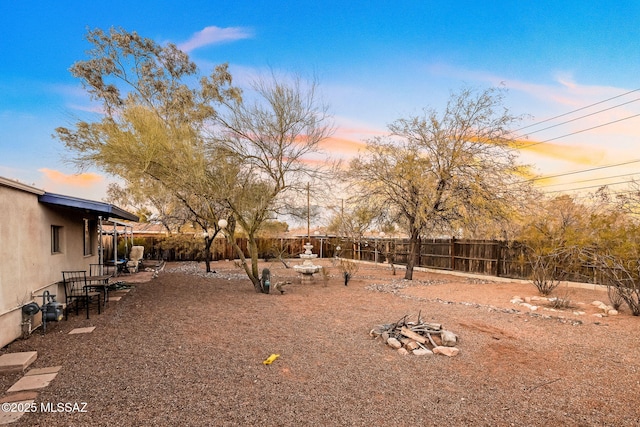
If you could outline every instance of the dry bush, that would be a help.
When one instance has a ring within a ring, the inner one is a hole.
[[[320,271],[323,282],[323,285],[326,287],[330,278],[330,273],[328,268],[324,266],[323,265]]]
[[[342,272],[345,281],[344,283],[346,287],[350,280],[357,272],[359,268],[358,264],[352,261],[344,260],[340,259],[339,267]]]
[[[570,272],[575,270],[577,265],[579,265],[579,259],[575,248],[558,248],[543,254],[537,253],[533,250],[527,255],[532,270],[530,279],[541,295],[546,296],[556,289],[560,283]]]
[[[553,298],[548,299],[551,303],[552,308],[559,309],[566,309],[573,308],[572,299],[572,293],[568,286],[566,286],[557,291]]]

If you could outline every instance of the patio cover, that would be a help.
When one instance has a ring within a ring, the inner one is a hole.
[[[80,210],[83,212],[97,216],[108,217],[132,221],[136,222],[139,221],[139,217],[109,203],[93,201],[69,196],[45,192],[44,194],[38,196],[39,203],[42,203]]]
[[[126,243],[126,235],[129,234],[132,240],[131,245],[133,245],[133,238],[132,233],[125,232],[128,225],[117,220],[119,219],[137,222],[139,221],[139,217],[109,203],[93,201],[69,196],[45,192],[37,197],[39,202],[46,204],[79,211],[98,218],[98,232],[101,237],[99,240],[98,261],[101,266],[104,262],[102,238],[102,234],[113,234],[114,238],[114,265],[117,265],[118,260],[117,247],[117,238],[118,234],[124,234]],[[104,230],[104,225],[113,225],[113,232],[109,233]],[[117,228],[118,225],[123,226],[125,231],[120,233]]]

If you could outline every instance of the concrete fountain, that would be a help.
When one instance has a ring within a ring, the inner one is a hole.
[[[313,254],[311,250],[314,246],[309,242],[304,245],[305,251],[304,253],[300,254],[300,258],[304,260],[302,264],[294,266],[294,268],[298,273],[302,274],[303,281],[311,281],[313,278],[313,274],[314,274],[320,271],[322,267],[318,265],[314,265],[312,260],[317,258],[318,254]]]

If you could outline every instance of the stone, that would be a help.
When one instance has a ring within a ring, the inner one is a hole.
[[[433,353],[436,354],[440,354],[445,355],[449,357],[453,357],[458,355],[460,350],[458,348],[454,347],[437,346],[433,349]]]
[[[47,387],[52,380],[57,376],[57,373],[49,373],[51,374],[29,375],[23,377],[19,380],[11,387],[6,391],[9,393],[27,390],[35,390]]]
[[[409,351],[411,351],[416,349],[419,347],[416,341],[411,340],[405,344],[404,347]]]
[[[603,303],[602,303],[597,307],[602,310],[606,313],[609,310],[614,308],[612,307],[611,307]]]
[[[79,334],[90,333],[94,331],[96,327],[94,326],[90,327],[80,328],[76,328],[70,331],[68,334]]]
[[[39,368],[35,368],[30,370],[24,375],[27,375],[25,376],[46,374],[55,373],[59,372],[61,370],[62,366],[53,366],[51,367]]]
[[[607,315],[611,316],[618,315],[619,313],[618,311],[614,309],[610,309],[607,313]]]
[[[524,302],[521,298],[517,297],[515,297],[510,300],[510,302],[513,304],[520,304]]]
[[[31,400],[35,400],[38,395],[38,391],[22,391],[11,393],[1,398],[0,399],[0,403],[7,403],[24,401]]]
[[[7,412],[0,410],[0,425],[10,424],[15,422],[19,420],[26,412],[26,411]],[[34,404],[34,400],[26,400],[22,401],[14,402],[21,408],[25,408],[25,409],[30,407]]]
[[[8,353],[0,356],[0,373],[11,372],[22,372],[31,364],[37,359],[37,351],[27,351],[29,352]]]
[[[387,333],[386,331],[381,334],[381,337],[386,343],[390,337],[388,331]]]
[[[432,355],[433,355],[433,352],[430,350],[422,348],[419,348],[414,350],[413,349],[412,353],[417,356]]]
[[[401,347],[402,348],[398,348],[397,351],[399,354],[404,356],[409,354],[409,353],[405,348]]]
[[[443,330],[441,334],[441,341],[443,346],[449,347],[453,347],[456,345],[457,341],[457,335],[450,331],[444,330]]]
[[[603,304],[601,301],[596,301],[598,300],[594,301],[590,304],[597,307],[598,307]]]
[[[388,345],[393,348],[398,349],[402,347],[402,344],[395,338],[392,337],[387,340],[387,345]]]

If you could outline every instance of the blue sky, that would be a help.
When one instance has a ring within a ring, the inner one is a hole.
[[[91,104],[68,69],[90,47],[84,39],[87,28],[119,26],[162,43],[171,42],[185,48],[205,75],[217,64],[227,61],[237,82],[242,85],[248,77],[271,70],[317,77],[325,99],[329,102],[337,127],[335,138],[327,147],[340,156],[352,156],[365,139],[385,131],[386,124],[397,118],[420,112],[424,107],[442,108],[450,93],[465,84],[482,89],[503,82],[509,91],[505,104],[513,113],[532,115],[522,125],[527,125],[640,88],[640,1],[547,1],[527,2],[505,1],[281,1],[130,1],[90,2],[70,0],[62,2],[0,0],[0,174],[49,191],[100,200],[110,178],[95,170],[81,175],[63,159],[68,154],[52,135],[57,126],[71,126],[74,117],[83,116]],[[640,112],[640,92],[634,92],[559,120],[525,130],[532,131],[592,112],[592,116],[529,135],[530,142],[552,140],[523,151],[522,160],[533,164],[541,174],[555,174],[611,165],[640,158],[637,142],[640,135],[640,118],[625,119]],[[579,181],[635,173],[640,162],[547,180],[554,191],[628,180],[629,176],[585,183]]]

